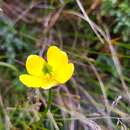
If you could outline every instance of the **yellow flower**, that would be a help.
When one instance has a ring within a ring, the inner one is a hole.
[[[74,71],[74,66],[72,63],[68,63],[68,57],[66,53],[55,46],[50,46],[47,52],[47,62],[41,57],[37,55],[32,55],[28,56],[28,57],[26,61],[26,67],[28,74],[23,74],[19,76],[20,81],[25,85],[29,87],[38,88],[40,87],[44,89],[48,89],[57,85],[62,84],[68,81],[71,77]]]

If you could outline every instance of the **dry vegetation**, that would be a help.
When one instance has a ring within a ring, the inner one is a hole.
[[[1,11],[0,12],[0,130],[129,130],[130,128],[130,43],[130,15],[129,0],[120,1],[116,0],[27,0],[3,0],[0,4]],[[48,90],[36,89],[28,88],[20,83],[18,76],[25,71],[24,64],[27,56],[31,54],[37,54],[45,56],[47,48],[51,45],[56,45],[68,53],[70,59],[75,65],[75,72],[71,80],[65,84],[51,89],[52,95],[48,95]]]

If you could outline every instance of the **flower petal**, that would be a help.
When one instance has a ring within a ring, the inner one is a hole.
[[[26,66],[27,72],[31,75],[38,76],[42,76],[43,74],[42,70],[45,63],[46,63],[44,59],[41,57],[37,55],[32,55],[28,56],[28,57],[26,61]]]
[[[52,80],[48,82],[46,82],[45,81],[44,86],[40,87],[44,89],[49,89],[58,85],[60,83],[56,82],[58,81]]]
[[[20,81],[25,85],[29,87],[37,88],[41,88],[40,87],[44,89],[48,89],[57,85],[58,85],[58,82],[52,79],[50,79],[44,76],[40,77],[32,76],[27,74],[23,74],[19,76]]]
[[[57,74],[56,79],[58,82],[63,83],[67,82],[71,77],[73,75],[74,69],[74,65],[71,63],[68,64],[60,69]]]
[[[68,58],[66,53],[58,48],[59,47],[53,46],[49,47],[49,48],[47,52],[47,56],[48,62],[53,68],[57,70],[58,69],[60,69],[58,68],[68,63]]]
[[[42,78],[36,77],[37,76],[32,76],[27,74],[23,74],[19,76],[20,81],[25,85],[29,87],[39,88],[39,87],[43,86],[44,83]]]

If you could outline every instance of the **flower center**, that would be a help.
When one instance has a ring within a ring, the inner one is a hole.
[[[43,70],[42,70],[44,74],[51,74],[52,72],[52,68],[53,70],[52,66],[47,63],[43,66]]]

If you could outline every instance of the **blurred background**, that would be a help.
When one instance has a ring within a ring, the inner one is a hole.
[[[4,0],[0,2],[0,85],[0,130],[129,130],[130,128],[130,49],[130,0]],[[48,102],[48,90],[27,88],[19,80],[19,75],[26,72],[24,64],[28,55],[33,54],[39,54],[46,58],[46,50],[51,45],[55,45],[67,52],[70,60],[75,66],[75,72],[71,80],[64,84],[54,88],[52,88],[52,97],[51,108],[46,112],[46,105]]]

